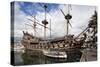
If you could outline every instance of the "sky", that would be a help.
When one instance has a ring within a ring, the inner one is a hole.
[[[33,28],[25,24],[33,25],[32,24],[34,23],[30,21],[27,19],[32,19],[34,22],[34,19],[30,16],[36,16],[36,18],[39,22],[38,23],[42,24],[41,20],[42,22],[44,19],[44,10],[43,5],[46,4],[48,6],[47,11],[47,19],[48,23],[47,27],[50,27],[50,19],[51,21],[51,27],[52,31],[51,34],[52,38],[61,37],[65,35],[66,35],[66,21],[61,11],[60,10],[61,8],[66,15],[68,12],[68,4],[62,4],[48,3],[44,3],[24,2],[21,1],[20,3],[20,1],[16,2],[18,1],[14,2],[14,36],[17,37],[21,37],[23,36],[23,32],[21,31],[28,31],[29,33],[34,35],[34,31]],[[75,34],[76,37],[79,33],[80,33],[87,27],[88,23],[88,22],[90,18],[94,13],[94,11],[96,8],[95,6],[79,5],[71,5],[69,11],[70,9],[70,13],[72,16],[72,20],[71,18],[70,22],[72,26],[71,28],[69,25],[69,34]],[[37,37],[44,37],[44,28],[42,27],[43,26],[37,25],[36,34]],[[50,30],[46,29],[46,36],[47,38],[50,37]]]

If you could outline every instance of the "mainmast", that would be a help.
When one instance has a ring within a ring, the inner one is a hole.
[[[68,5],[68,13],[65,17],[65,18],[67,21],[67,36],[69,33],[69,25],[68,25],[70,22],[71,17],[72,19],[72,15],[70,15],[70,5]]]
[[[70,34],[69,33],[69,23],[71,27],[70,20],[72,19],[72,15],[70,15],[70,9],[71,5],[68,5],[68,12],[66,16],[62,10],[61,11],[65,18],[67,22],[66,24],[67,28],[66,31],[66,35]]]
[[[48,23],[47,19],[46,18],[46,11],[47,7],[48,6],[44,5],[45,13],[45,18],[42,22],[43,25],[44,23],[44,40],[46,40],[46,26]]]

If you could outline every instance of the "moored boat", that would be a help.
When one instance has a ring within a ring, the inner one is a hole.
[[[63,51],[59,52],[61,51],[54,51],[46,50],[42,50],[43,54],[48,57],[53,58],[61,58],[62,59],[67,58],[67,56],[66,52],[61,52]]]

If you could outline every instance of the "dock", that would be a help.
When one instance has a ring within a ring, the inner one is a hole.
[[[97,59],[97,49],[95,48],[90,48],[92,49],[88,48],[82,51],[82,53],[83,53],[81,58],[80,61],[80,62],[91,61],[96,61]]]

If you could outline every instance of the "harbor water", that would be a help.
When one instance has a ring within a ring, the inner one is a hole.
[[[76,52],[76,51],[73,53],[68,53],[67,58],[62,59],[60,58],[51,58],[46,56],[41,52],[43,51],[36,51],[38,50],[30,51],[32,50],[28,50],[23,52],[21,51],[14,51],[14,65],[30,65],[43,64],[47,64],[60,63],[73,62],[79,62],[82,54],[81,52]]]

